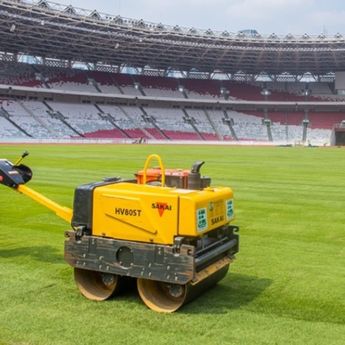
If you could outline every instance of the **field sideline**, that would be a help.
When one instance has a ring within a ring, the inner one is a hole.
[[[172,315],[161,315],[148,310],[134,291],[115,299],[99,303],[87,300],[79,294],[72,277],[72,270],[63,260],[63,232],[70,227],[48,210],[0,184],[0,345],[35,345],[178,344],[198,345],[239,344],[285,344],[345,345],[345,176],[345,150],[337,148],[216,147],[209,146],[65,145],[0,145],[0,157],[14,161],[25,148],[31,152],[25,163],[33,169],[34,176],[30,186],[61,204],[72,207],[74,187],[83,183],[95,181],[111,176],[131,177],[134,172],[142,168],[147,154],[159,153],[167,167],[189,168],[195,160],[206,160],[202,173],[212,177],[213,185],[232,186],[235,192],[236,224],[240,226],[241,245],[240,252],[227,277],[214,288]]]

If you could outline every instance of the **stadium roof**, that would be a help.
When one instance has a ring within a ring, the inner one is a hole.
[[[76,8],[53,3],[43,0],[36,2],[30,1],[0,0],[0,51],[15,54],[24,54],[46,58],[118,66],[147,67],[163,70],[198,71],[211,73],[215,71],[232,74],[237,73],[275,75],[285,73],[299,75],[310,72],[315,75],[324,75],[328,73],[345,70],[345,38],[339,34],[332,37],[303,35],[298,37],[291,35],[282,37],[275,34],[264,36],[257,33],[252,34],[206,31],[190,28],[150,23],[141,20],[135,20]]]

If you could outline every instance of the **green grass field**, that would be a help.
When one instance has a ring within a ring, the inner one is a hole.
[[[203,173],[212,177],[214,185],[226,185],[234,188],[236,203],[236,224],[240,226],[241,248],[228,276],[215,287],[176,313],[165,315],[155,313],[146,308],[134,291],[115,299],[98,303],[87,300],[79,294],[72,277],[72,270],[63,260],[63,232],[70,227],[49,211],[23,196],[0,185],[0,344],[38,344],[42,345],[93,344],[199,344],[306,344],[345,345],[345,150],[337,148],[269,148],[189,146],[100,146],[27,146],[0,146],[0,157],[14,160],[25,148],[31,152],[25,163],[31,167],[35,175],[29,186],[58,202],[71,207],[74,187],[83,183],[99,180],[107,176],[129,176],[142,167],[147,153],[160,153],[167,167],[189,167],[194,160],[206,160]]]

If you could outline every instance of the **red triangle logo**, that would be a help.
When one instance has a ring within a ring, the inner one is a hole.
[[[158,212],[161,218],[163,216],[164,212],[167,207],[167,203],[156,202],[158,203],[156,203],[158,210]]]

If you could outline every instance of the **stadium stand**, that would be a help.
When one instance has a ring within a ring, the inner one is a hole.
[[[276,35],[248,37],[244,35],[198,30],[198,35],[191,34],[190,29],[143,22],[119,17],[108,26],[111,16],[100,14],[95,18],[86,10],[74,9],[72,14],[61,5],[38,2],[5,1],[0,4],[3,15],[0,19],[3,51],[0,55],[0,83],[11,87],[3,92],[0,113],[0,137],[45,139],[58,138],[99,138],[165,140],[234,141],[246,141],[287,143],[311,140],[320,143],[329,142],[331,129],[345,119],[344,110],[340,105],[335,111],[334,103],[345,101],[345,96],[336,93],[334,71],[345,70],[345,61],[340,48],[342,37],[312,37],[308,36],[280,37]],[[68,34],[71,40],[67,42],[56,35],[55,27],[49,22],[62,12],[59,23],[61,32]],[[88,24],[87,33],[90,37],[88,45],[83,43],[80,25],[87,19]],[[125,37],[134,33],[138,38],[137,45],[128,48]],[[43,19],[45,30],[30,20],[33,11]],[[314,53],[312,57],[302,48],[306,41],[312,46]],[[8,30],[8,20],[18,20],[14,33]],[[327,100],[329,105],[318,108],[309,104]],[[29,33],[38,31],[37,42],[32,42]],[[146,44],[145,36],[149,34],[154,43]],[[25,86],[25,90],[10,91],[16,86]],[[13,34],[21,36],[22,40],[13,40]],[[240,107],[246,102],[251,102],[251,107]],[[18,62],[23,56],[29,63]],[[46,90],[50,93],[40,93],[33,90]],[[289,102],[293,104],[288,109],[283,107]],[[223,49],[227,45],[232,46],[231,50]],[[298,102],[308,104],[296,106]],[[275,103],[269,107],[265,103]]]
[[[32,100],[3,102],[3,110],[18,127],[14,127],[9,123],[1,129],[1,137],[30,136],[34,138],[68,138],[75,137],[98,138],[143,138],[153,140],[233,140],[269,141],[267,127],[263,122],[264,112],[255,112],[247,113],[229,110],[226,115],[232,123],[231,129],[225,119],[224,111],[201,107],[195,108],[150,107],[140,107],[125,105],[90,104],[50,101],[44,102]],[[19,64],[21,68],[9,68],[9,74],[1,74],[2,82],[61,90],[68,92],[96,93],[142,96],[162,98],[183,98],[183,93],[178,89],[182,86],[188,97],[196,100],[209,99],[221,99],[221,89],[225,88],[233,99],[243,99],[253,101],[263,101],[262,86],[236,82],[213,80],[195,80],[115,74],[102,72],[47,68],[37,68],[40,78],[44,78],[44,83],[33,79],[36,75],[33,66]],[[267,112],[267,118],[272,121],[271,136],[273,141],[300,141],[302,137],[302,123],[306,115],[302,112],[276,112]],[[308,114],[309,124],[306,137],[312,141],[328,142],[332,126],[344,119],[343,113],[329,113],[313,112]],[[269,98],[275,101],[299,100],[304,97],[292,93],[306,86],[302,84],[287,87],[285,83],[273,83],[268,86],[272,91]],[[311,89],[320,93],[330,90],[328,86],[312,86],[308,83]]]

